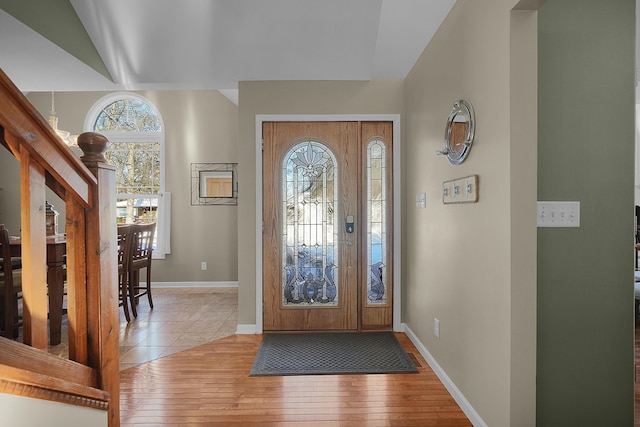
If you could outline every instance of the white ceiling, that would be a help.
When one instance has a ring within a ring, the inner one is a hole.
[[[4,11],[0,9],[0,66],[22,91],[142,90],[147,89],[218,89],[233,96],[239,81],[260,80],[367,80],[375,78],[405,78],[456,0],[99,0],[69,0],[113,80],[107,78]]]

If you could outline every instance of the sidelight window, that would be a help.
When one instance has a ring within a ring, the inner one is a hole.
[[[379,140],[372,140],[367,147],[367,242],[368,277],[367,284],[367,304],[387,304],[387,288],[386,265],[387,241],[386,218],[387,200],[386,181],[387,177],[385,144]]]

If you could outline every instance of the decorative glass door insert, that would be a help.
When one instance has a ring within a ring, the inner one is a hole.
[[[386,205],[387,201],[386,182],[386,150],[383,141],[376,139],[368,143],[367,150],[367,248],[368,273],[367,284],[367,304],[387,304],[387,279],[386,275],[387,233]]]
[[[329,148],[320,142],[309,140],[294,145],[285,156],[282,167],[282,216],[284,224],[282,231],[283,250],[282,255],[282,305],[287,306],[334,306],[338,304],[338,293],[339,280],[337,272],[338,234],[335,214],[338,210],[337,165],[335,156]]]

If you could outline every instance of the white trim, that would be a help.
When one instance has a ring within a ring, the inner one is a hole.
[[[439,364],[409,327],[408,325],[403,323],[402,327],[405,333],[443,384],[448,391],[475,427],[486,427],[488,426],[454,383]]]
[[[255,333],[261,334],[263,330],[263,316],[262,312],[263,302],[263,296],[262,277],[263,273],[262,260],[262,242],[263,230],[262,209],[263,205],[262,184],[262,147],[263,143],[262,132],[262,125],[265,120],[260,118],[260,115],[256,115],[256,125],[255,134],[256,142],[255,151],[256,163],[255,167],[256,173],[256,222],[255,226],[256,234],[256,285],[255,289],[256,293],[256,302]]]
[[[256,325],[248,324],[237,324],[236,334],[240,335],[247,334],[251,335],[256,334],[261,334],[261,332],[258,332],[257,327]]]
[[[190,282],[152,282],[152,287],[157,288],[238,288],[238,281],[206,281],[200,282],[196,281]]]
[[[164,259],[166,255],[171,253],[170,243],[171,241],[170,237],[171,223],[171,216],[172,208],[171,210],[172,194],[169,192],[164,192],[159,194],[158,203],[157,227],[160,229],[160,233],[156,233],[157,239],[157,245],[160,249],[158,252],[159,256],[157,257]]]
[[[278,121],[308,122],[319,121],[393,121],[393,154],[394,222],[393,226],[394,244],[393,256],[394,267],[393,331],[402,332],[401,313],[401,187],[401,122],[399,114],[357,114],[335,115],[261,115],[257,114],[255,119],[256,157],[256,277],[256,333],[262,333],[263,324],[262,262],[262,130],[263,122]]]
[[[393,331],[402,331],[401,314],[401,299],[402,291],[401,270],[402,247],[401,242],[402,234],[401,205],[402,177],[401,172],[402,168],[401,163],[401,144],[400,115],[395,115],[393,121],[393,188],[394,206],[393,210],[394,220],[393,228],[394,244],[393,252],[394,262],[393,268],[394,272]]]

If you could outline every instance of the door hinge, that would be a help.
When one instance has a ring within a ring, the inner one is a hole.
[[[263,152],[264,150],[264,139],[262,139],[261,148]]]

